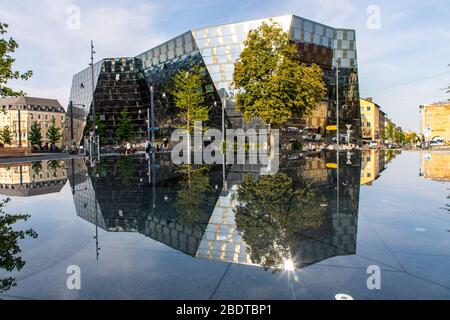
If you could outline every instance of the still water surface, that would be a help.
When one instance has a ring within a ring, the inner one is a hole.
[[[314,155],[292,154],[283,156],[278,174],[261,177],[259,166],[174,166],[167,154],[148,160],[140,156],[104,157],[95,165],[81,159],[0,165],[1,199],[11,199],[2,209],[7,214],[28,214],[30,219],[0,224],[2,232],[33,229],[24,238],[13,241],[3,235],[0,262],[0,298],[9,299],[334,299],[337,294],[347,294],[357,299],[450,299],[450,153],[388,152],[371,150],[353,154],[341,153],[338,165],[335,152]],[[67,268],[76,265],[81,271],[81,290],[69,290]]]

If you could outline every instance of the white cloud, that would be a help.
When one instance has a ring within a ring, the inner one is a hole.
[[[67,8],[78,2],[69,0],[53,1],[48,0],[37,2],[29,0],[19,6],[11,3],[1,4],[2,10],[0,20],[5,21],[10,25],[10,35],[14,37],[21,46],[15,55],[17,59],[15,67],[21,70],[31,68],[34,72],[33,76],[27,83],[12,81],[11,86],[23,88],[28,94],[39,95],[51,98],[57,98],[63,105],[67,104],[73,74],[88,66],[90,57],[90,39],[94,40],[97,54],[96,60],[107,57],[134,56],[166,39],[165,31],[158,27],[157,21],[164,8],[157,5],[139,1],[135,1],[133,5],[124,5],[111,2],[107,5],[97,6],[91,1],[87,2],[79,1],[81,10],[81,28],[77,30],[72,30],[67,27]]]

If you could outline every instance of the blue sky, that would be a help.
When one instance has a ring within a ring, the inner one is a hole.
[[[361,97],[373,97],[396,123],[407,129],[419,130],[419,105],[449,99],[450,95],[443,90],[450,82],[450,13],[450,0],[405,1],[301,0],[229,0],[225,1],[203,0],[173,0],[169,1],[155,0],[100,0],[96,1],[78,0],[24,0],[18,1],[0,0],[0,21],[10,24],[9,34],[19,42],[20,48],[15,55],[17,59],[16,68],[20,70],[30,69],[34,71],[34,77],[27,82],[13,82],[12,86],[24,89],[29,95],[56,98],[65,106],[68,101],[72,75],[89,65],[89,47],[91,38],[96,44],[97,58],[120,56],[133,56],[189,29],[219,24],[293,13],[331,26],[356,29],[357,39]],[[371,29],[366,26],[370,15],[366,11],[373,4],[380,9],[380,29]],[[71,5],[79,6],[80,10],[80,29],[67,28],[67,23],[70,16],[67,11]]]

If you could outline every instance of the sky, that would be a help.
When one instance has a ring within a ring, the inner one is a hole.
[[[419,105],[450,99],[450,94],[444,90],[450,83],[450,0],[401,0],[397,1],[377,0],[215,0],[98,0],[94,1],[82,0],[0,0],[0,21],[10,24],[8,32],[20,45],[14,56],[17,60],[14,66],[19,71],[33,70],[34,76],[26,82],[20,81],[9,82],[16,89],[23,89],[28,95],[58,99],[63,106],[67,106],[73,74],[89,66],[90,60],[90,40],[94,40],[97,60],[104,58],[134,56],[190,29],[280,15],[293,14],[335,27],[356,29],[360,87],[360,97],[372,97],[392,119],[396,123],[406,129],[419,130]]]

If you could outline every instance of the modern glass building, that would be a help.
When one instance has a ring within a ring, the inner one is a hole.
[[[328,90],[327,94],[314,113],[304,119],[294,119],[288,126],[303,126],[303,136],[315,140],[329,140],[337,134],[326,131],[325,127],[336,123],[336,71],[339,66],[340,121],[342,133],[346,132],[345,124],[352,124],[353,133],[352,140],[358,143],[360,139],[360,118],[356,40],[355,30],[335,28],[293,15],[275,17],[191,30],[134,57],[104,59],[94,64],[94,95],[92,91],[92,81],[91,70],[87,68],[74,76],[70,98],[76,105],[73,110],[74,126],[74,136],[77,143],[81,143],[91,114],[92,96],[95,100],[96,113],[106,126],[102,136],[104,143],[117,143],[118,139],[115,133],[119,113],[126,107],[134,120],[135,141],[141,141],[146,135],[146,111],[150,104],[149,93],[150,86],[154,87],[155,95],[156,125],[161,129],[158,133],[159,138],[168,137],[171,130],[177,126],[177,111],[169,95],[162,94],[168,91],[173,77],[177,72],[197,66],[204,68],[204,90],[206,102],[212,106],[217,102],[210,115],[210,126],[220,125],[222,106],[225,102],[227,125],[236,128],[244,128],[250,125],[243,122],[242,116],[236,109],[233,97],[236,89],[232,82],[234,63],[239,57],[249,30],[255,29],[263,22],[276,21],[289,34],[292,41],[296,43],[303,62],[308,64],[315,63],[322,67]],[[66,144],[70,142],[70,125],[71,117],[67,117],[67,128],[64,135]]]

